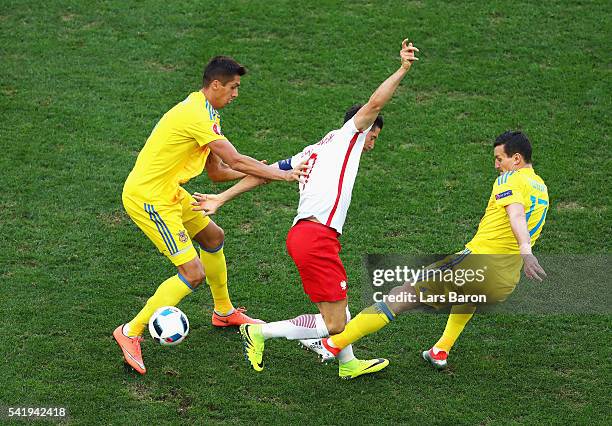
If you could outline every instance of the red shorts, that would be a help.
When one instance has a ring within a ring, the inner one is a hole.
[[[324,225],[306,220],[301,220],[291,228],[287,236],[286,243],[288,252],[294,261],[300,274],[303,286],[305,292],[314,303],[323,302],[333,302],[346,299],[347,295],[347,275],[339,256],[341,246],[335,230]]]

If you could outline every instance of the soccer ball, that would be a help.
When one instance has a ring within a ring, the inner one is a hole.
[[[149,332],[155,341],[162,345],[175,345],[183,341],[189,331],[189,323],[185,314],[178,308],[171,306],[166,306],[158,309],[151,317],[148,324]]]

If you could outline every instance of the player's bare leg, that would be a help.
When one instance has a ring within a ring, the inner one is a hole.
[[[320,361],[324,363],[330,362],[337,357],[322,345],[322,338],[317,338],[315,339],[303,339],[299,340],[301,346],[306,349],[313,352],[318,355]],[[328,302],[319,302],[317,305],[323,317],[329,331],[330,327],[338,329],[345,327],[340,322],[342,317],[340,312],[336,311],[336,307],[332,304],[330,307]],[[348,350],[344,352],[340,358],[341,363],[355,359],[351,348],[347,348]],[[344,303],[345,312],[344,319],[344,325],[352,318],[348,307],[348,303]],[[347,302],[347,300],[343,300],[342,302]],[[328,321],[324,319],[327,317]]]
[[[214,311],[212,317],[212,324],[218,327],[237,326],[243,324],[254,324],[263,323],[263,321],[251,318],[244,313],[247,310],[243,308],[234,308],[231,302],[228,290],[227,281],[227,268],[225,258],[223,251],[224,239],[224,230],[211,220],[207,226],[195,235],[193,239],[198,242],[201,248],[200,257],[200,261],[206,271],[206,281],[209,285],[214,302]]]
[[[197,257],[184,264],[178,266],[177,269],[181,279],[191,290],[195,290],[204,281],[206,277],[204,269],[201,263]],[[170,306],[174,306],[177,304],[171,304]]]
[[[350,313],[348,306],[347,299],[336,302],[320,302],[316,304],[324,320],[330,335],[335,331],[343,330],[344,326],[350,319]],[[322,344],[321,337],[314,339],[301,339],[299,342],[302,347],[317,354],[321,362],[326,363],[335,359],[336,356],[327,350]],[[348,348],[340,358],[341,362],[346,362],[355,358],[352,352],[352,348]],[[341,311],[343,305],[344,312]]]
[[[408,281],[402,285],[392,288],[388,295],[394,296],[389,299],[397,301],[387,302],[385,303],[393,313],[396,316],[404,312],[412,310],[416,308],[422,304],[419,300],[417,292],[411,281]]]
[[[348,304],[348,299],[332,302],[321,302],[315,303],[322,316],[328,331],[330,335],[337,334],[344,330],[346,323],[346,311]]]

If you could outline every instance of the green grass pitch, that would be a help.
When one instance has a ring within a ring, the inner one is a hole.
[[[432,253],[456,251],[474,234],[495,176],[490,143],[496,135],[509,128],[525,130],[533,142],[535,167],[550,188],[552,208],[535,253],[610,253],[610,218],[611,3],[607,1],[360,1],[344,2],[238,1],[208,2],[170,1],[3,1],[0,10],[0,241],[0,333],[1,349],[0,407],[64,405],[73,424],[237,423],[368,424],[388,423],[493,424],[605,423],[610,413],[610,316],[574,315],[539,316],[519,315],[475,316],[453,350],[449,373],[436,373],[422,362],[419,352],[434,343],[444,328],[445,316],[411,314],[355,345],[358,357],[388,357],[392,363],[384,372],[349,382],[338,380],[336,365],[322,366],[290,341],[269,342],[264,373],[256,374],[245,364],[236,330],[217,330],[210,325],[211,299],[205,286],[180,305],[193,324],[189,339],[176,348],[156,347],[150,339],[143,346],[149,373],[143,377],[123,369],[120,351],[110,336],[115,326],[131,318],[173,269],[122,211],[121,187],[150,131],[164,112],[200,85],[203,65],[214,54],[230,54],[248,67],[238,100],[222,111],[225,133],[241,152],[272,161],[287,157],[340,125],[345,108],[366,98],[397,66],[401,39],[409,36],[421,50],[420,58],[384,112],[386,121],[375,151],[363,157],[342,241],[353,314],[366,306],[360,295],[364,253]],[[215,219],[225,230],[231,294],[236,305],[246,305],[252,315],[273,321],[312,311],[283,243],[298,201],[295,188],[279,183],[263,187],[225,206]],[[211,184],[204,176],[189,183],[189,191],[216,192],[227,186]]]

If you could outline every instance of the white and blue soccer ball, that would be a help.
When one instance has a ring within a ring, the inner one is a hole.
[[[173,306],[166,306],[158,309],[151,317],[148,324],[149,332],[155,341],[162,345],[175,345],[183,341],[189,331],[189,322],[186,315],[179,309]]]

